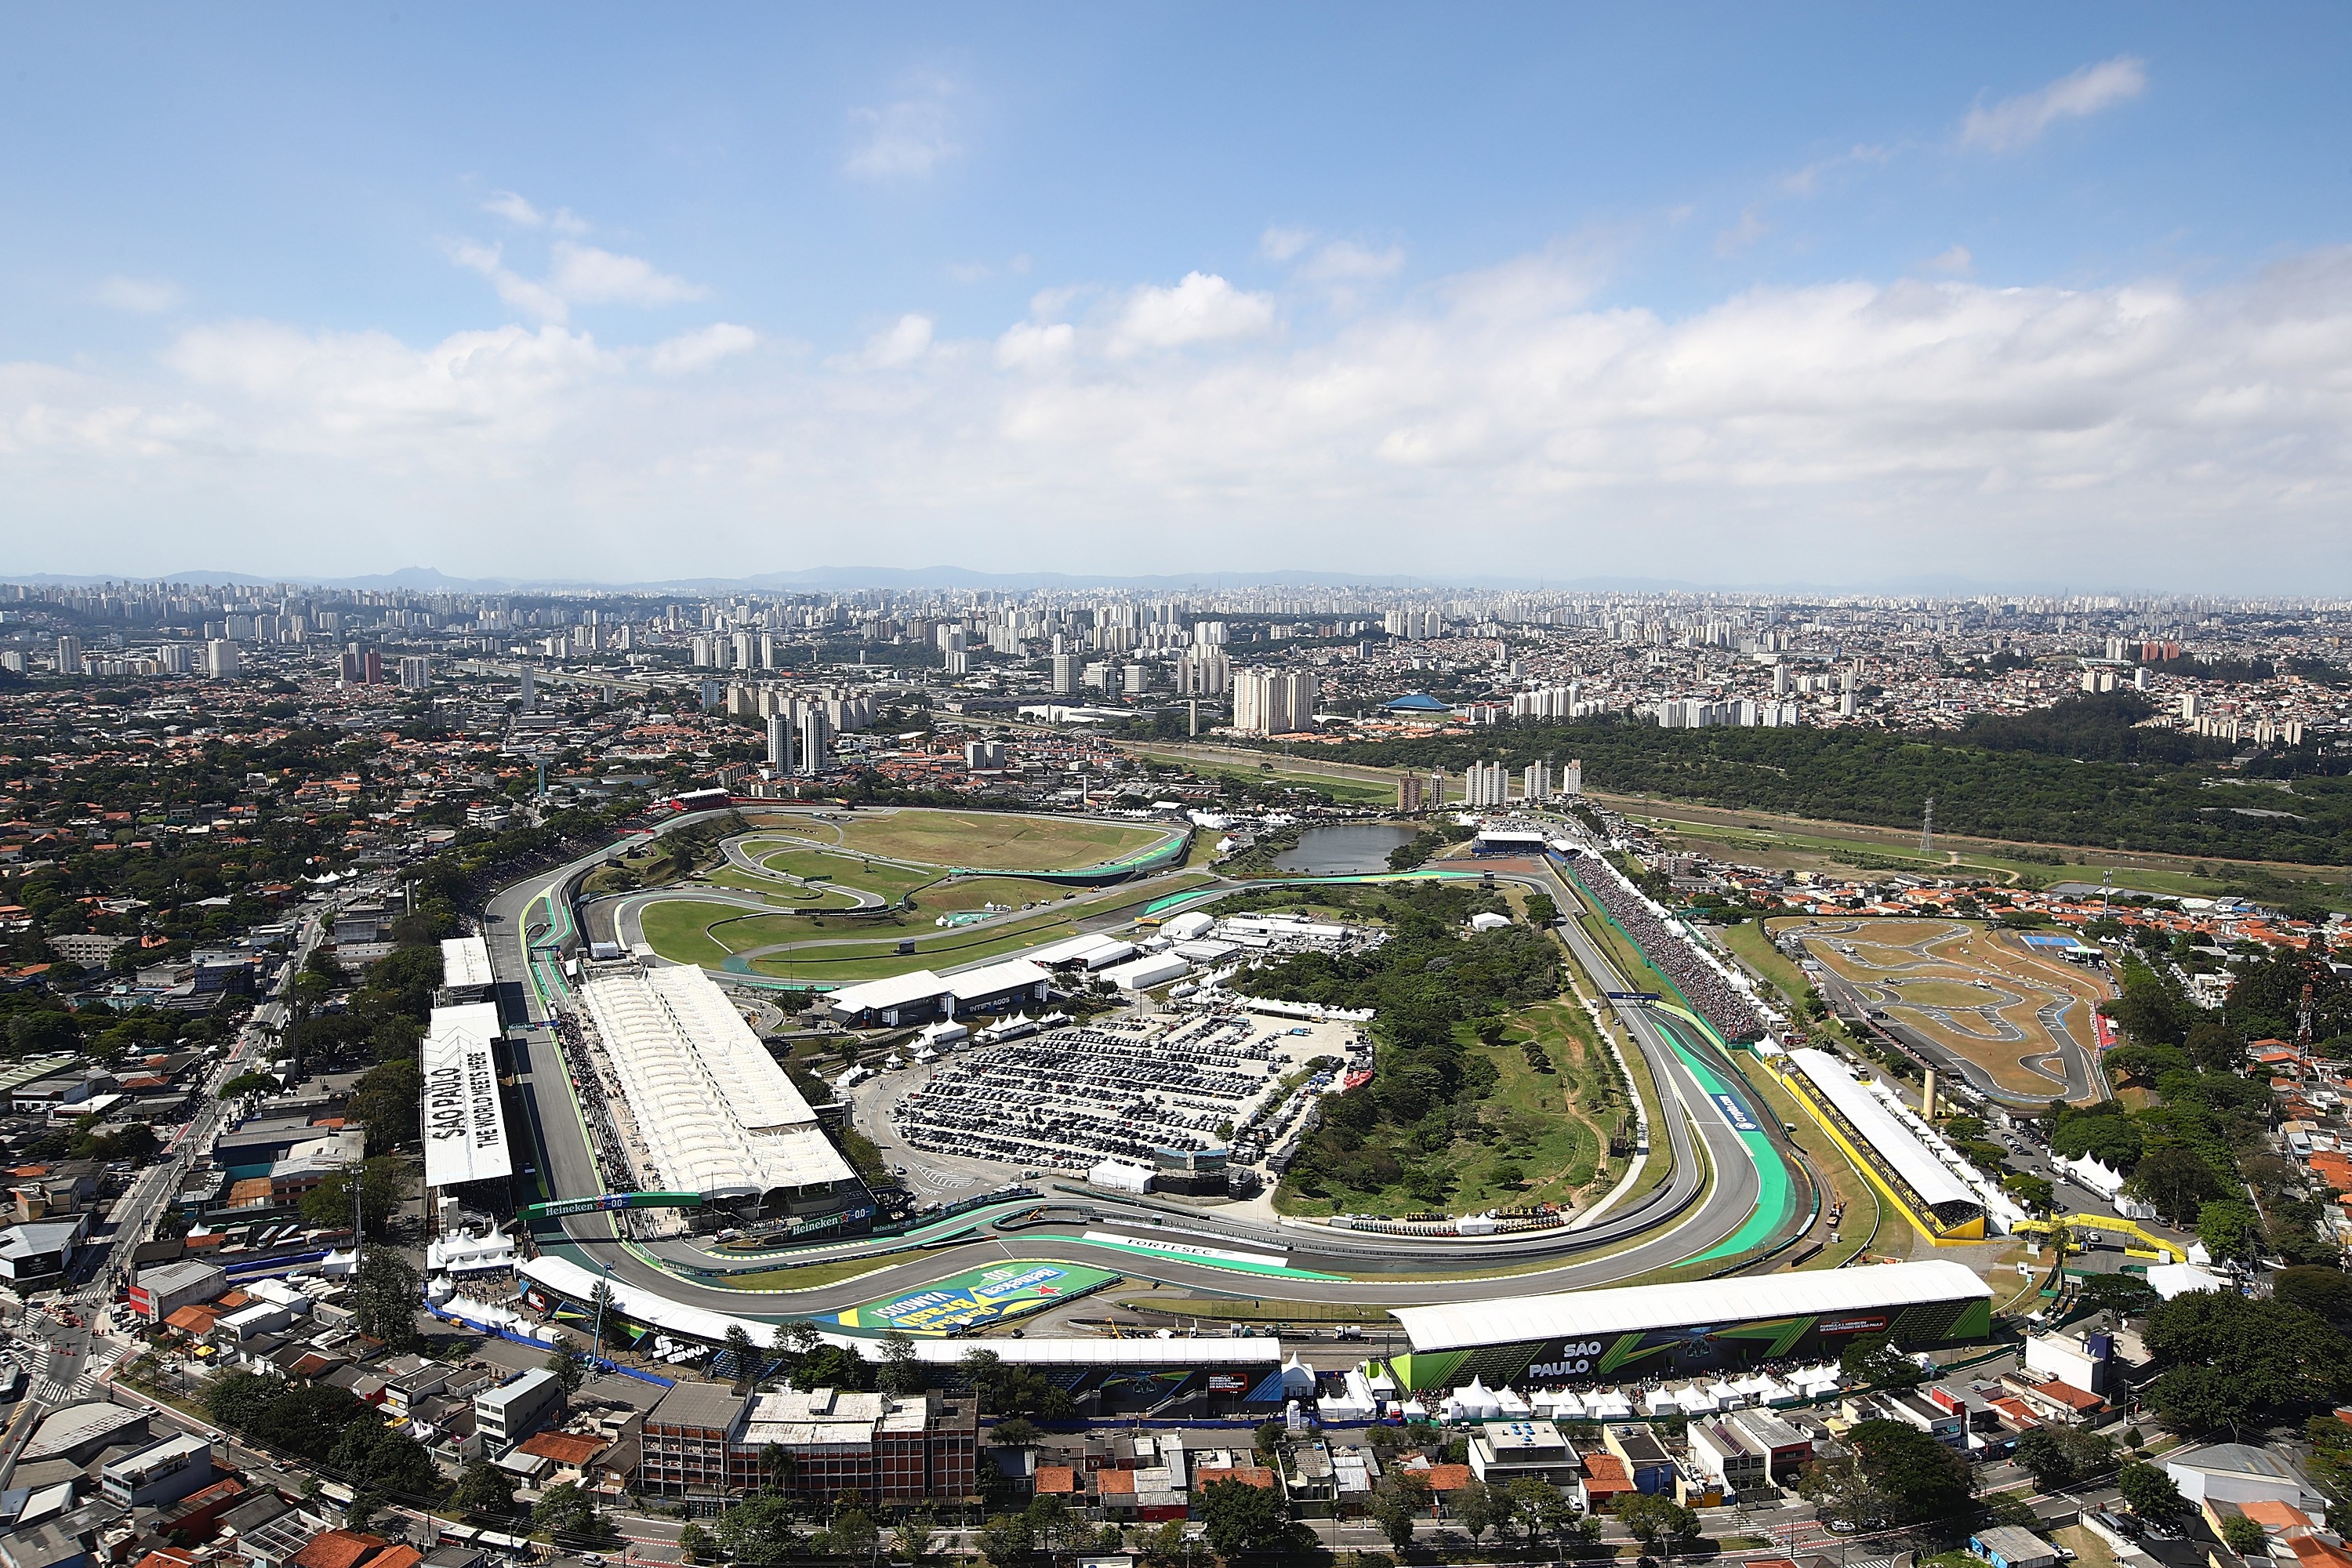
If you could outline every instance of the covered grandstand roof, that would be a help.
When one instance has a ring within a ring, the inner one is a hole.
[[[479,935],[444,939],[440,943],[443,963],[443,986],[454,989],[478,989],[494,984],[495,979],[486,939]]]
[[[855,1181],[854,1173],[817,1125],[815,1112],[712,980],[699,968],[682,966],[646,971],[632,963],[593,971],[583,978],[579,993],[614,1068],[635,1125],[665,1186],[724,1198],[758,1197],[782,1189]]]
[[[511,1176],[512,1166],[495,1060],[495,1043],[501,1030],[496,1004],[476,1003],[434,1008],[419,1057],[423,1083],[421,1110],[426,1185],[437,1188]]]
[[[1284,1353],[1278,1339],[1080,1339],[1032,1337],[1018,1340],[991,1337],[982,1342],[1004,1363],[1022,1365],[1149,1365],[1262,1363],[1279,1366]],[[614,1306],[631,1321],[711,1344],[723,1343],[729,1327],[740,1324],[762,1346],[773,1338],[773,1321],[717,1312],[675,1300],[640,1287],[598,1274],[551,1253],[518,1265],[523,1278],[568,1300],[585,1304],[600,1279],[612,1288]],[[917,1360],[951,1366],[971,1347],[970,1342],[953,1338],[913,1339]],[[873,1338],[819,1331],[828,1343],[861,1350],[875,1345]]]
[[[1789,1052],[1790,1058],[1839,1113],[1862,1134],[1888,1168],[1930,1206],[1957,1203],[1981,1206],[1981,1199],[1892,1111],[1882,1099],[1858,1081],[1839,1059],[1817,1048],[1806,1047]]]
[[[1990,1289],[1967,1267],[1948,1261],[1923,1261],[1843,1269],[1550,1294],[1438,1306],[1394,1309],[1416,1353],[1440,1351],[1906,1306],[1927,1302],[1990,1297]]]

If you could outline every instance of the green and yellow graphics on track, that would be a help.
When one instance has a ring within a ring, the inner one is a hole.
[[[887,1331],[895,1330],[915,1335],[944,1336],[1032,1313],[1117,1283],[1121,1277],[1109,1271],[1069,1263],[1018,1260],[953,1276],[919,1289],[820,1316],[817,1320],[846,1329]]]

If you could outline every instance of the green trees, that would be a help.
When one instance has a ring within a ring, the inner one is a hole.
[[[531,1508],[530,1521],[534,1531],[549,1534],[558,1544],[573,1549],[601,1546],[617,1538],[617,1530],[596,1508],[593,1497],[571,1482],[561,1482],[545,1489]]]
[[[1679,1542],[1696,1535],[1699,1527],[1696,1512],[1662,1495],[1635,1492],[1620,1496],[1612,1510],[1619,1521],[1647,1549],[1665,1548],[1670,1553]]]
[[[2266,1531],[2259,1521],[2239,1512],[2225,1518],[2222,1522],[2221,1538],[2230,1550],[2242,1557],[2251,1556],[2262,1551],[2267,1539]]]
[[[2068,1427],[2034,1427],[2021,1436],[2016,1447],[2016,1461],[2032,1475],[2037,1485],[2045,1490],[2071,1485],[2085,1478],[2105,1473],[2116,1461],[2116,1447],[2112,1439]]]
[[[1493,1493],[1483,1482],[1475,1479],[1447,1495],[1447,1510],[1469,1535],[1474,1543],[1481,1540],[1486,1532],[1507,1518],[1509,1511],[1507,1501]]]
[[[715,1533],[719,1547],[737,1563],[746,1568],[771,1568],[790,1562],[801,1550],[802,1539],[794,1526],[795,1510],[789,1499],[763,1494],[736,1504],[720,1516]]]
[[[2184,1516],[2189,1506],[2166,1471],[2158,1466],[2139,1461],[2130,1461],[2122,1466],[2116,1479],[2120,1495],[2135,1514],[2165,1524]]]
[[[1925,1373],[1919,1363],[1893,1345],[1884,1335],[1862,1337],[1848,1345],[1840,1357],[1840,1371],[1850,1381],[1878,1388],[1897,1389],[1915,1387],[1925,1379]]]
[[[405,1433],[392,1430],[363,1417],[346,1424],[325,1458],[329,1469],[344,1477],[352,1486],[371,1491],[412,1496],[429,1495],[441,1488],[440,1475],[424,1447]]]
[[[2252,1205],[2240,1200],[2208,1200],[2198,1208],[2197,1235],[2216,1261],[2251,1263],[2260,1257],[2264,1238],[2263,1223]]]
[[[415,1320],[420,1302],[418,1276],[413,1265],[391,1247],[379,1246],[365,1248],[352,1283],[352,1302],[355,1325],[361,1332],[395,1351],[414,1351],[423,1341]]]
[[[477,1521],[503,1520],[514,1510],[513,1486],[502,1472],[484,1461],[478,1459],[467,1462],[448,1500],[451,1507]]]
[[[1291,1545],[1302,1531],[1289,1520],[1286,1502],[1276,1489],[1251,1485],[1241,1480],[1215,1480],[1201,1491],[1194,1504],[1195,1516],[1202,1521],[1208,1543],[1220,1557],[1229,1560],[1244,1553],[1277,1552]]]
[[[360,1210],[365,1235],[372,1238],[384,1237],[391,1217],[412,1184],[407,1163],[394,1156],[383,1156],[331,1173],[299,1202],[304,1223],[321,1228],[349,1227],[353,1216],[352,1183],[357,1180],[361,1189]]]
[[[553,1376],[566,1401],[575,1394],[585,1380],[588,1368],[583,1357],[566,1343],[551,1351],[542,1363],[543,1368]]]
[[[1862,1471],[1873,1487],[1893,1503],[1899,1518],[1915,1522],[1955,1517],[1969,1505],[1973,1485],[1972,1473],[1965,1458],[1907,1423],[1874,1419],[1859,1423],[1847,1433],[1846,1442],[1856,1452]]]
[[[884,1334],[879,1344],[878,1385],[883,1391],[896,1394],[907,1394],[921,1391],[925,1383],[923,1366],[918,1359],[912,1339],[901,1331],[892,1330]]]
[[[1074,1408],[1067,1392],[1054,1385],[1034,1369],[1009,1367],[993,1352],[976,1346],[965,1352],[959,1361],[960,1370],[974,1390],[983,1412],[995,1415],[1033,1416],[1047,1419],[1066,1419]]]
[[[749,1388],[759,1371],[756,1346],[747,1328],[741,1322],[733,1322],[725,1332],[723,1356],[733,1374],[735,1391],[741,1393]]]
[[[2284,1300],[2252,1300],[2232,1294],[2206,1291],[2181,1295],[2147,1311],[2142,1336],[2153,1358],[2168,1369],[2147,1388],[2144,1397],[2170,1425],[2193,1433],[2244,1420],[2259,1412],[2329,1403],[2352,1388],[2352,1345],[2332,1324]]]
[[[1391,1468],[1385,1473],[1368,1503],[1368,1512],[1399,1554],[1410,1552],[1418,1521],[1430,1512],[1430,1492],[1427,1480],[1414,1472]]]
[[[2184,1147],[2158,1148],[2146,1156],[2132,1173],[2131,1187],[2154,1206],[2167,1221],[2177,1226],[2193,1226],[2203,1202],[2221,1194],[2222,1188],[2210,1163],[2193,1150]]]

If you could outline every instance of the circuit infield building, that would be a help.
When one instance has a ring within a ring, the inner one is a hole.
[[[1572,1292],[1393,1310],[1413,1347],[1389,1363],[1401,1389],[1458,1387],[1477,1378],[1492,1388],[1637,1377],[1789,1358],[1834,1357],[1858,1338],[1885,1336],[1905,1350],[1982,1341],[1991,1335],[1990,1287],[1957,1262],[1926,1261],[1812,1272]]]

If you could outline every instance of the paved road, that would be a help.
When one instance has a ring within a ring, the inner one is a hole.
[[[1351,1276],[1336,1281],[1275,1279],[1103,1248],[1079,1239],[1080,1226],[1038,1227],[1007,1239],[992,1235],[902,1261],[878,1257],[875,1273],[782,1297],[733,1291],[679,1279],[621,1247],[609,1215],[571,1215],[553,1247],[611,1276],[686,1304],[752,1317],[799,1316],[852,1304],[998,1258],[1035,1258],[1115,1267],[1125,1273],[1197,1290],[1368,1305],[1423,1305],[1437,1295],[1465,1300],[1591,1287],[1654,1270],[1705,1252],[1738,1231],[1755,1211],[1761,1188],[1747,1146],[1689,1068],[1659,1021],[1637,1006],[1621,1014],[1661,1088],[1664,1126],[1675,1165],[1660,1192],[1587,1230],[1497,1247],[1495,1238],[1450,1245],[1185,1215],[1180,1224],[1207,1244],[1286,1254],[1292,1268]],[[600,853],[520,881],[493,899],[484,924],[510,1016],[543,1020],[563,988],[561,976],[543,960],[533,972],[526,947],[568,931],[571,914],[551,892],[603,858]],[[550,1032],[537,1031],[514,1051],[528,1153],[551,1194],[568,1197],[603,1191],[571,1085]],[[1481,1262],[1559,1258],[1552,1268],[1433,1282],[1382,1279],[1382,1275],[1448,1269],[1467,1253]],[[1114,1227],[1150,1237],[1158,1209],[1090,1199]],[[1579,955],[1606,990],[1628,988],[1590,944]],[[675,1262],[699,1255],[681,1243],[660,1248]],[[1546,874],[1526,879],[1565,898],[1569,890]],[[824,1247],[829,1258],[857,1254],[857,1243]],[[656,831],[670,831],[692,819],[673,817]]]

